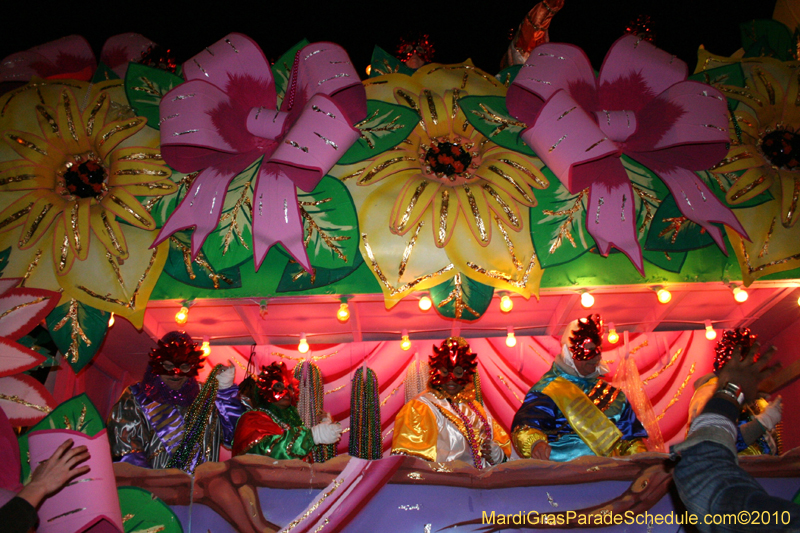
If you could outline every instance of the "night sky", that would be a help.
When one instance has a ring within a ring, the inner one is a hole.
[[[132,2],[124,8],[125,2],[61,2],[59,7],[50,7],[53,3],[19,2],[6,6],[0,40],[0,57],[71,34],[80,34],[88,39],[98,55],[105,39],[117,33],[138,32],[174,52],[181,63],[231,31],[246,33],[259,43],[267,56],[274,60],[303,37],[312,41],[329,40],[342,45],[349,53],[357,69],[363,73],[375,44],[392,52],[400,39],[420,32],[429,33],[436,49],[435,61],[445,63],[459,62],[471,56],[476,65],[492,73],[497,72],[512,31],[536,2],[429,2],[365,2],[358,0],[346,2],[271,2],[227,1],[210,3],[162,1],[163,7],[155,8],[156,2]],[[650,15],[656,35],[655,44],[687,62],[693,72],[698,46],[702,44],[715,54],[730,55],[741,46],[739,24],[757,18],[771,18],[774,5],[772,0],[611,1],[566,0],[564,8],[555,16],[550,28],[550,41],[576,44],[584,49],[597,70],[609,46],[622,35],[628,23],[640,15]]]

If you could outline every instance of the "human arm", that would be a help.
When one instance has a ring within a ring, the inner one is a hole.
[[[530,391],[526,396],[522,406],[513,419],[511,440],[520,457],[544,460],[549,460],[551,449],[549,444],[548,434],[557,430],[557,420],[561,415],[555,403],[546,395],[536,391]]]
[[[90,471],[89,465],[77,466],[90,458],[86,445],[73,448],[73,442],[70,438],[60,445],[49,459],[40,463],[34,471],[28,484],[16,495],[25,500],[35,508],[39,506],[44,499],[59,491],[71,480]]]

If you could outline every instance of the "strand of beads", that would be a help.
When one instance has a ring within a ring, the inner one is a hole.
[[[380,459],[382,454],[382,441],[380,427],[380,411],[379,388],[376,374],[372,369],[366,368],[366,376],[363,367],[355,371],[352,383],[351,396],[351,432],[349,450],[351,456],[366,459]]]
[[[476,437],[474,429],[472,424],[464,413],[462,413],[457,404],[452,401],[453,400],[447,399],[451,407],[462,421],[466,430],[466,437],[472,453],[473,461],[475,467],[480,470],[483,469],[483,466],[480,453],[480,446]]]

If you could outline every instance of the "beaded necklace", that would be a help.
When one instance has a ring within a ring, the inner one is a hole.
[[[184,420],[184,433],[180,444],[165,468],[178,468],[188,473],[192,474],[200,460],[192,466],[192,460],[196,454],[196,450],[205,433],[216,399],[219,385],[216,375],[225,368],[221,365],[217,365],[211,372],[205,383],[187,411]]]
[[[464,425],[466,432],[465,436],[472,452],[473,462],[475,467],[480,470],[483,469],[483,466],[480,453],[480,446],[473,427],[467,416],[463,413],[455,402],[448,398],[447,400],[453,410],[461,420]],[[475,412],[483,423],[483,427],[487,427],[485,419],[471,402],[466,402]]]

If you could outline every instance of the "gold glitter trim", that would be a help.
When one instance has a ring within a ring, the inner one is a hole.
[[[520,403],[522,403],[522,399],[517,395],[516,391],[513,390],[506,381],[505,377],[500,374],[497,374],[497,377],[514,396]]]
[[[86,508],[76,508],[78,509],[71,510],[53,517],[47,520],[48,523],[52,522],[60,518],[80,512],[86,510]]]
[[[528,193],[522,187],[513,177],[509,175],[504,172],[498,167],[494,165],[490,165],[488,170],[501,177],[523,196],[526,201],[530,203],[534,203],[534,199],[530,197]]]
[[[740,239],[741,252],[748,270],[751,275],[770,267],[775,266],[794,260],[800,259],[800,253],[767,263],[754,268],[751,263],[749,255],[746,250],[744,245],[744,241]]]
[[[402,98],[408,105],[410,107],[419,114],[420,110],[416,102],[413,97],[401,89],[396,89],[396,94]]]
[[[234,235],[238,238],[239,243],[248,251],[249,247],[242,235],[242,230],[239,226],[238,217],[239,213],[243,206],[251,207],[251,215],[252,213],[251,201],[248,195],[251,191],[252,179],[242,188],[242,192],[234,205],[230,211],[223,213],[219,220],[220,223],[230,219],[230,225],[225,234],[223,241],[223,249],[222,251],[223,257],[228,251]]]
[[[391,132],[405,127],[405,124],[396,124],[400,117],[398,114],[391,122],[379,124],[372,127],[367,127],[366,125],[377,118],[381,110],[377,110],[371,115],[354,125],[354,127],[359,130],[360,136],[367,144],[371,150],[375,148],[375,144],[371,137],[377,132]]]
[[[350,236],[331,236],[318,225],[307,211],[302,206],[298,206],[302,217],[307,223],[306,236],[304,240],[304,246],[307,247],[315,230],[323,240],[330,250],[332,250],[342,261],[347,262],[347,258],[336,244],[338,242],[350,240]]]
[[[71,228],[74,234],[75,248],[77,252],[81,252],[82,246],[80,237],[80,233],[78,229],[79,224],[78,215],[79,209],[79,205],[76,201],[71,208],[70,215],[70,222]]]
[[[470,111],[475,115],[487,122],[498,124],[489,136],[493,137],[510,127],[527,128],[526,124],[518,121],[504,117],[490,109],[484,104],[482,103],[478,106],[483,110],[483,114],[475,110]]]
[[[448,265],[431,274],[426,275],[415,279],[408,283],[396,288],[391,284],[383,273],[374,256],[374,254],[368,242],[368,238],[366,233],[362,233],[361,237],[364,248],[367,254],[367,259],[370,261],[373,271],[383,286],[388,289],[391,297],[410,290],[419,284],[429,279],[447,272],[454,269],[453,263]]]
[[[49,156],[46,150],[37,146],[37,145],[18,136],[7,132],[6,137],[19,144],[44,156]]]
[[[655,196],[645,191],[634,185],[633,188],[634,192],[640,197],[641,204],[645,209],[645,216],[639,228],[639,232],[640,236],[644,234],[648,226],[654,217],[654,213],[652,209],[651,203],[646,200],[652,201],[656,205],[660,205],[660,200]]]
[[[14,176],[9,176],[5,178],[0,179],[0,187],[13,183],[19,183],[37,178],[38,176],[34,174],[21,174]]]
[[[61,248],[59,256],[58,271],[63,272],[66,267],[68,257],[69,247],[69,238],[65,233]]]
[[[114,257],[110,252],[106,251],[106,257],[107,261],[111,267],[115,274],[118,282],[124,288],[125,284],[120,272],[119,266]]]
[[[457,273],[454,278],[454,288],[445,299],[440,302],[437,307],[442,308],[453,300],[454,304],[454,309],[455,319],[461,319],[464,311],[467,311],[472,314],[475,318],[479,318],[480,314],[470,307],[463,299],[463,291],[461,277],[460,273]]]
[[[764,182],[768,177],[766,174],[762,174],[758,179],[754,180],[749,184],[738,191],[731,197],[731,201],[734,202],[741,198],[743,196],[747,194],[755,188]]]
[[[90,112],[86,124],[86,132],[87,136],[91,137],[93,133],[95,119],[97,114],[100,110],[105,102],[108,98],[108,96],[106,93],[102,93],[97,100],[94,106]]]
[[[78,301],[73,298],[70,300],[69,309],[67,313],[53,329],[53,332],[58,331],[71,321],[71,330],[70,334],[71,340],[70,347],[64,355],[65,359],[69,360],[73,364],[78,362],[79,356],[80,340],[89,348],[92,344],[91,340],[86,336],[79,322],[78,315]]]
[[[401,382],[398,386],[393,389],[380,403],[379,406],[382,407],[388,402],[390,398],[400,390],[400,388],[404,386],[404,382]]]
[[[402,156],[396,158],[390,159],[376,166],[365,176],[358,181],[359,185],[365,185],[375,177],[378,173],[395,164],[405,161],[416,161],[416,157],[406,156]],[[342,180],[347,179],[352,176],[348,176]]]
[[[27,231],[20,237],[19,244],[20,247],[24,247],[31,239],[41,223],[46,216],[49,211],[53,208],[53,204],[45,204],[40,212],[34,220]],[[1,226],[5,224],[0,224]]]
[[[342,478],[338,478],[333,482],[332,487],[329,491],[322,494],[313,505],[312,505],[300,516],[288,524],[284,530],[287,533],[296,527],[306,519],[331,495],[337,490],[344,480]]]
[[[47,86],[61,86],[81,89],[82,87],[73,83],[67,83],[59,81],[43,81],[32,82],[16,90],[9,93],[9,97],[0,113],[0,117],[4,117],[7,110],[11,103],[12,99],[18,95],[28,91],[35,90],[39,94],[40,100],[44,104],[43,99],[41,96],[40,88]]]
[[[484,222],[482,218],[475,198],[469,186],[465,185],[462,188],[467,197],[471,212],[475,220],[475,223],[479,231],[481,241],[486,242],[490,241]]]
[[[438,116],[433,98],[432,91],[425,89],[427,90],[423,90],[423,93],[427,102],[428,106],[431,116],[431,120],[434,125],[438,125],[439,121],[438,120]]]
[[[124,156],[118,158],[118,161],[145,161],[150,160],[159,161],[163,161],[163,156],[159,153],[152,153],[138,152],[140,153],[135,153]]]
[[[758,255],[759,259],[765,256],[764,255],[768,254],[769,243],[775,227],[777,217],[773,217],[770,227],[764,240],[764,243],[761,250]]]
[[[541,188],[546,189],[549,184],[541,179],[541,178],[528,168],[526,166],[522,165],[515,161],[507,159],[500,159],[499,161],[508,165],[524,173],[537,183]]]
[[[794,184],[791,202],[786,214],[782,223],[786,228],[790,227],[791,221],[794,215],[798,202],[798,198],[800,195],[800,179],[796,175],[791,177],[794,181]]]
[[[52,410],[49,406],[42,406],[35,404],[29,402],[15,395],[7,395],[0,393],[0,400],[4,400],[16,403],[25,407],[31,408],[45,413],[50,413]]]
[[[26,282],[32,273],[35,268],[37,267],[43,253],[42,249],[38,249],[35,255],[34,259],[28,267],[25,274],[22,279],[19,285],[20,287],[24,287]]]
[[[516,216],[511,208],[489,184],[484,184],[483,188],[487,193],[490,196],[498,203],[513,227],[517,228],[521,227],[520,221]]]
[[[207,270],[208,276],[212,281],[214,289],[220,289],[219,281],[221,280],[232,286],[233,280],[220,273],[216,273],[210,264],[199,255],[192,261],[192,253],[191,249],[182,243],[176,238],[172,236],[169,241],[176,246],[182,253],[185,267],[187,274],[191,280],[197,279],[192,266],[193,261],[199,266]]]
[[[399,224],[395,228],[397,232],[402,232],[408,223],[411,213],[430,182],[423,180],[417,187],[408,204]]]
[[[673,397],[668,404],[664,409],[656,418],[657,421],[660,421],[665,415],[668,409],[678,401],[695,370],[696,363],[692,363],[692,365],[687,376]]]
[[[669,368],[675,363],[682,352],[682,347],[676,351],[676,352],[665,366],[660,369],[653,374],[641,381],[643,385],[654,379],[660,375]]]
[[[50,125],[53,134],[58,135],[59,133],[59,128],[56,120],[50,115],[45,107],[41,105],[36,105],[36,110],[44,120]]]
[[[762,100],[755,95],[750,92],[746,90],[740,89],[736,87],[726,86],[723,85],[717,88],[723,93],[725,93],[738,96],[752,100],[760,106],[763,107],[764,104]]]
[[[449,203],[449,191],[445,188],[441,194],[441,200],[439,218],[439,225],[437,235],[437,241],[436,245],[440,248],[444,246],[445,241],[447,234],[447,222]]]
[[[140,215],[134,211],[131,207],[122,200],[113,194],[109,194],[109,199],[120,207],[127,212],[143,225],[149,228],[152,224],[151,221],[145,219]]]
[[[509,235],[504,226],[496,216],[495,219],[499,230],[503,238],[511,258],[514,265],[517,270],[522,270],[522,264],[518,259],[514,251],[514,246],[511,240]]]
[[[582,205],[582,199],[587,193],[588,189],[583,189],[578,195],[574,203],[569,209],[557,211],[547,210],[543,210],[543,214],[550,216],[567,216],[567,218],[559,227],[557,236],[549,249],[549,253],[552,254],[561,246],[565,237],[571,243],[573,247],[578,247],[571,233],[570,227],[576,214],[580,209]]]
[[[760,68],[754,68],[753,73],[757,76],[764,86],[767,92],[768,101],[771,106],[774,106],[776,102],[776,98],[775,91],[771,82],[767,78],[764,73]]]
[[[0,231],[2,229],[30,213],[34,204],[32,201],[29,205],[17,212],[12,214],[7,218],[0,222]]]
[[[324,395],[327,395],[338,391],[344,388],[345,386],[344,384],[340,386],[333,389],[328,390],[324,392]]]
[[[340,181],[344,182],[357,177],[361,176],[366,169],[366,167],[355,171],[354,172],[341,177]]]
[[[40,297],[30,301],[20,304],[8,309],[1,314],[0,315],[0,319],[4,318],[10,314],[20,309],[46,301],[49,298],[45,297]]]
[[[72,107],[71,100],[67,91],[65,89],[62,93],[62,101],[64,109],[66,115],[67,127],[71,136],[75,142],[79,142],[79,140],[76,129],[72,112]]]
[[[419,234],[424,223],[420,222],[417,227],[414,233],[406,246],[404,250],[403,257],[400,264],[398,272],[398,280],[402,277],[405,271],[409,259],[412,251],[414,247]]]
[[[137,127],[142,123],[144,119],[138,117],[123,124],[118,125],[113,128],[103,135],[101,137],[97,142],[97,147],[100,147],[107,142],[109,138],[116,134],[129,129]]]
[[[170,172],[165,171],[161,170],[143,169],[121,169],[114,172],[114,175],[119,176],[133,176],[142,175],[162,177],[170,177]],[[170,185],[166,185],[166,187],[170,187]]]
[[[105,229],[114,248],[120,255],[123,254],[123,250],[118,239],[116,235],[112,229],[108,220],[107,213],[104,209],[100,214],[101,219],[103,223]]]
[[[722,161],[708,170],[713,171],[717,169],[732,163],[739,161],[743,159],[755,157],[754,154],[744,151],[729,157],[725,157]]]
[[[132,514],[126,514],[126,515],[122,517],[122,522],[124,523],[133,518],[134,518],[134,515]]]
[[[148,265],[143,273],[140,277],[128,303],[108,296],[100,295],[82,285],[76,287],[90,296],[104,301],[126,307],[130,309],[135,309],[135,302],[138,296],[138,293],[154,264],[158,250],[154,249]]]

